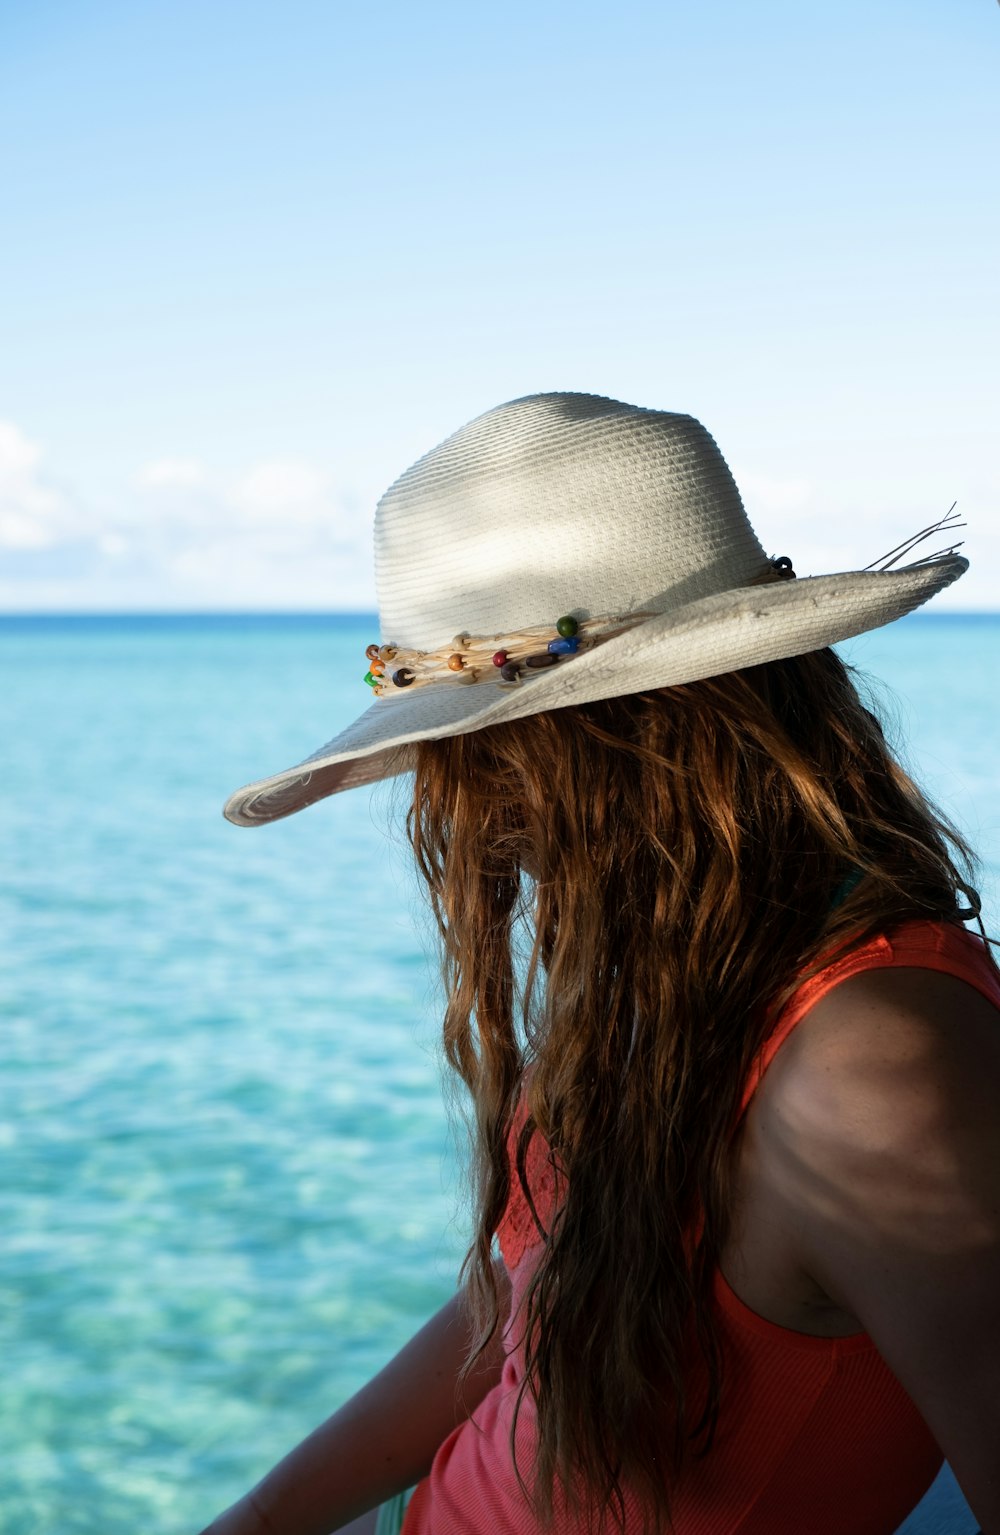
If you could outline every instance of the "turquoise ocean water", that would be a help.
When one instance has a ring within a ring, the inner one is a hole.
[[[191,1535],[386,1360],[450,1292],[465,1238],[460,1175],[443,1103],[437,1042],[438,997],[429,923],[417,903],[392,788],[354,791],[274,826],[246,832],[224,823],[219,808],[231,788],[301,759],[368,705],[363,650],[376,625],[363,617],[0,619],[0,739],[5,807],[0,826],[0,1342],[0,1530],[5,1535]],[[992,703],[1000,670],[1000,616],[917,615],[843,647],[850,660],[888,682],[915,772],[981,849],[987,926],[1000,931],[1000,717]],[[958,1535],[975,1528],[946,1475],[906,1531]]]

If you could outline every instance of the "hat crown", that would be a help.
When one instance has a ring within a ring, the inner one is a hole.
[[[710,434],[691,416],[647,410],[597,396],[561,393],[527,396],[486,413],[458,431],[403,474],[379,502],[374,535],[383,636],[404,649],[440,653],[411,660],[430,669],[381,691],[362,715],[304,762],[238,790],[224,811],[237,824],[254,825],[286,815],[333,793],[409,769],[417,743],[514,722],[535,712],[680,685],[819,649],[887,623],[914,609],[963,573],[968,562],[952,550],[892,570],[883,566],[755,585],[774,574],[746,518],[735,483]],[[557,617],[624,619],[635,613],[634,623],[593,624],[578,651],[533,668],[542,653],[525,655],[525,675],[508,678],[449,654],[453,636],[536,638],[514,633],[556,623]]]
[[[550,393],[516,399],[479,416],[419,460],[394,483],[378,503],[375,527],[375,565],[383,638],[403,646],[431,650],[461,631],[485,636],[546,622],[568,612],[584,617],[651,609],[666,612],[699,598],[751,583],[766,569],[766,556],[747,519],[735,481],[711,435],[689,415],[650,410],[587,394]]]

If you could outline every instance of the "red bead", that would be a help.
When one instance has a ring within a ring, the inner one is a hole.
[[[507,652],[504,650],[498,650],[492,657],[493,664],[497,667],[502,668],[507,661]]]

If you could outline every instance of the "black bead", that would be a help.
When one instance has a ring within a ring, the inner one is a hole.
[[[517,663],[509,661],[503,664],[500,669],[501,678],[506,681],[514,681],[518,679],[519,675],[519,667]]]
[[[392,674],[392,680],[395,686],[400,687],[405,687],[413,683],[415,679],[413,672],[406,668],[401,668]]]
[[[525,662],[526,666],[535,669],[539,669],[557,664],[559,659],[558,655],[546,651],[527,657]]]

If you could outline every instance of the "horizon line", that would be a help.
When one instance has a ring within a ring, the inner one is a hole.
[[[213,608],[150,608],[138,609],[21,609],[0,611],[0,622],[21,619],[72,618],[76,619],[123,618],[246,618],[250,617],[315,618],[341,618],[378,619],[377,609]]]
[[[315,609],[311,608],[215,608],[54,609],[0,610],[0,623],[24,620],[69,619],[77,620],[171,618],[239,619],[254,618],[362,619],[378,621],[378,611],[374,608]],[[916,609],[902,617],[945,619],[961,617],[1000,617],[1000,605],[993,608],[972,607],[968,608],[950,607],[943,609]]]

